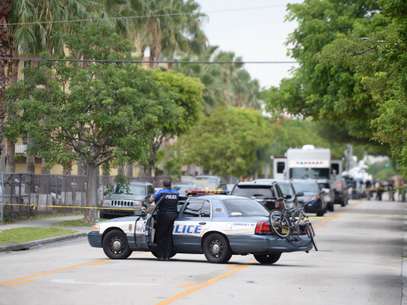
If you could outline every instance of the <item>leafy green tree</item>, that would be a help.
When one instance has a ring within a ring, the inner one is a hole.
[[[163,143],[183,134],[198,120],[202,110],[202,94],[203,88],[199,80],[188,77],[180,73],[174,72],[165,72],[157,70],[152,72],[155,81],[160,89],[160,94],[158,98],[159,103],[163,110],[158,120],[159,122],[152,131],[152,137],[149,142],[149,154],[146,166],[148,175],[152,176],[157,162],[157,154]]]
[[[51,163],[65,164],[71,160],[82,161],[86,163],[88,179],[87,198],[88,204],[93,205],[97,204],[97,172],[99,167],[113,160],[126,161],[145,159],[148,148],[146,138],[151,137],[151,132],[158,123],[158,118],[163,110],[155,93],[160,90],[151,72],[132,65],[107,64],[103,65],[89,62],[85,65],[78,63],[67,64],[63,62],[53,65],[44,62],[34,69],[28,69],[25,73],[25,78],[9,88],[7,95],[8,107],[7,134],[11,139],[26,134],[34,140],[35,145],[30,147],[30,152],[39,156]],[[79,29],[76,34],[66,38],[67,45],[74,57],[81,54],[89,59],[105,59],[111,56],[118,58],[127,58],[130,54],[130,47],[119,35],[112,32],[110,27],[102,23]],[[96,213],[87,213],[88,221],[93,221]]]
[[[203,167],[205,171],[220,175],[225,177],[230,176],[238,176],[255,175],[255,173],[261,171],[262,165],[261,154],[266,150],[269,145],[268,130],[269,125],[267,121],[258,111],[251,109],[244,109],[232,107],[217,108],[211,115],[204,118],[197,125],[192,128],[190,132],[180,139],[186,164],[195,164]]]
[[[393,155],[399,163],[405,164],[404,154],[403,131],[406,127],[398,114],[403,113],[406,97],[406,25],[405,20],[407,5],[404,1],[377,1],[359,0],[355,1],[307,0],[300,4],[289,5],[289,19],[297,22],[298,26],[289,39],[291,54],[301,64],[292,77],[282,81],[279,88],[270,88],[265,95],[270,108],[310,117],[321,121],[332,130],[336,129],[340,139],[362,143],[375,144]]]
[[[9,89],[10,109],[15,115],[8,123],[9,136],[27,134],[33,138],[35,145],[31,148],[33,152],[51,163],[65,164],[71,160],[85,160],[87,168],[87,203],[94,206],[97,202],[97,173],[99,166],[116,159],[128,161],[139,160],[146,154],[147,146],[145,139],[154,128],[161,109],[154,93],[157,89],[154,80],[149,72],[132,66],[102,65],[91,65],[85,69],[59,65],[52,68],[41,66],[34,71],[28,72],[24,82],[19,82]],[[90,214],[90,221],[93,221],[94,214]],[[69,88],[61,85],[69,83]],[[56,78],[49,78],[51,74]]]

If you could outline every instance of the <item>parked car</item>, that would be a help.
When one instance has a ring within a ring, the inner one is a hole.
[[[323,197],[323,198],[327,205],[327,210],[333,212],[334,210],[334,199],[335,195],[333,186],[331,186],[331,183],[327,181],[321,182],[322,181],[317,181],[318,185],[320,189],[320,196]]]
[[[122,184],[113,186],[113,191],[104,196],[100,213],[100,218],[111,218],[123,216],[140,215],[142,208],[148,206],[151,195],[153,195],[155,190],[152,184],[148,182],[131,182],[128,184]]]
[[[291,181],[287,180],[271,179],[257,179],[253,181],[257,184],[262,184],[276,182],[281,190],[283,194],[283,196],[285,200],[285,204],[286,208],[298,207],[298,200],[293,186]]]
[[[327,209],[327,204],[323,196],[324,192],[320,188],[318,184],[315,180],[293,180],[292,182],[297,195],[299,204],[303,205],[305,213],[314,213],[318,216],[322,216],[326,213]]]
[[[219,188],[222,183],[222,179],[221,178],[217,176],[201,175],[200,176],[196,176],[193,183],[200,187],[210,189],[215,189]]]
[[[266,209],[270,211],[274,209],[282,208],[284,201],[284,195],[279,186],[277,182],[273,180],[262,181],[256,180],[258,181],[245,182],[241,182],[235,185],[231,193],[231,195],[247,197],[248,198],[254,199],[263,205]]]

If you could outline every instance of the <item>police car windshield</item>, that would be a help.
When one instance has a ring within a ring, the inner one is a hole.
[[[223,201],[229,217],[242,217],[259,216],[268,216],[269,214],[265,208],[255,200],[247,199],[228,199]]]

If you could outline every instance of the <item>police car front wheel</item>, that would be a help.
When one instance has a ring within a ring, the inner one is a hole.
[[[106,233],[103,239],[103,249],[105,253],[109,258],[114,259],[125,259],[130,256],[132,252],[128,244],[127,238],[125,234],[119,230],[115,229]]]
[[[270,253],[266,254],[260,254],[262,255],[254,254],[255,259],[261,264],[268,265],[269,265],[273,264],[279,260],[281,256],[281,253]]]
[[[227,263],[230,259],[232,255],[229,244],[228,240],[222,235],[218,233],[212,233],[205,237],[203,244],[203,251],[206,258],[208,262],[215,263]]]

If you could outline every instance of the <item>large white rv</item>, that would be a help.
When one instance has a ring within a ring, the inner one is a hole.
[[[305,145],[301,148],[292,148],[288,149],[284,157],[273,157],[273,177],[276,179],[304,179],[329,180],[331,179],[331,175],[340,174],[342,170],[341,162],[337,160],[331,160],[331,154],[329,149],[321,148],[316,148],[312,145]]]

